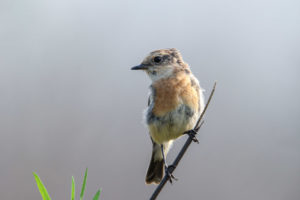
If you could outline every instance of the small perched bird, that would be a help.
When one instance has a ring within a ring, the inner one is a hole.
[[[149,184],[153,183],[158,184],[162,180],[163,174],[163,168],[165,164],[166,174],[168,169],[165,158],[173,141],[174,140],[193,129],[204,107],[204,101],[203,92],[199,84],[199,82],[192,73],[188,65],[183,60],[181,55],[178,50],[172,48],[170,49],[164,49],[153,51],[144,59],[140,65],[130,68],[133,70],[142,70],[146,72],[152,81],[150,88],[150,95],[148,101],[148,107],[145,113],[145,117],[148,127],[153,145],[152,155],[146,178],[146,183]]]

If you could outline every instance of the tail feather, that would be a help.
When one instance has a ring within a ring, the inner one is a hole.
[[[160,149],[160,145],[153,142],[153,147],[152,154],[149,166],[146,177],[146,180],[145,180],[147,184],[153,184],[151,183],[158,184],[162,179],[163,175],[163,171],[164,163],[162,157],[161,151]]]
[[[146,179],[146,183],[149,184],[155,183],[156,184],[160,183],[161,179],[162,181],[163,173],[163,168],[164,164],[163,160],[154,160],[154,156],[152,153],[152,156],[149,167],[147,172]]]

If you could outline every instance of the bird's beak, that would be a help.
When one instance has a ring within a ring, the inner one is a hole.
[[[148,66],[144,64],[140,64],[140,65],[132,67],[131,70],[144,70],[148,68]]]

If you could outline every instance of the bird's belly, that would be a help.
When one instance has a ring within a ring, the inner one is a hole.
[[[168,141],[173,140],[181,136],[184,132],[193,128],[197,120],[198,116],[198,115],[197,111],[192,110],[189,106],[182,104],[172,111],[169,112],[162,116],[155,116],[152,112],[151,107],[148,109],[146,118],[151,137],[156,143],[161,144]]]

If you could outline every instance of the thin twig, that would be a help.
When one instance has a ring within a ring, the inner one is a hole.
[[[193,137],[189,136],[184,145],[180,151],[172,164],[168,169],[171,175],[173,173],[181,159],[185,153],[187,149],[193,140]],[[204,122],[202,119],[205,113],[210,102],[215,91],[216,86],[216,82],[215,82],[212,90],[209,97],[206,105],[197,122],[194,128],[195,132],[195,134],[199,131]],[[150,198],[150,200],[155,200],[163,188],[164,186],[170,178],[171,177],[166,174],[165,174],[162,180],[159,185],[158,185]]]

